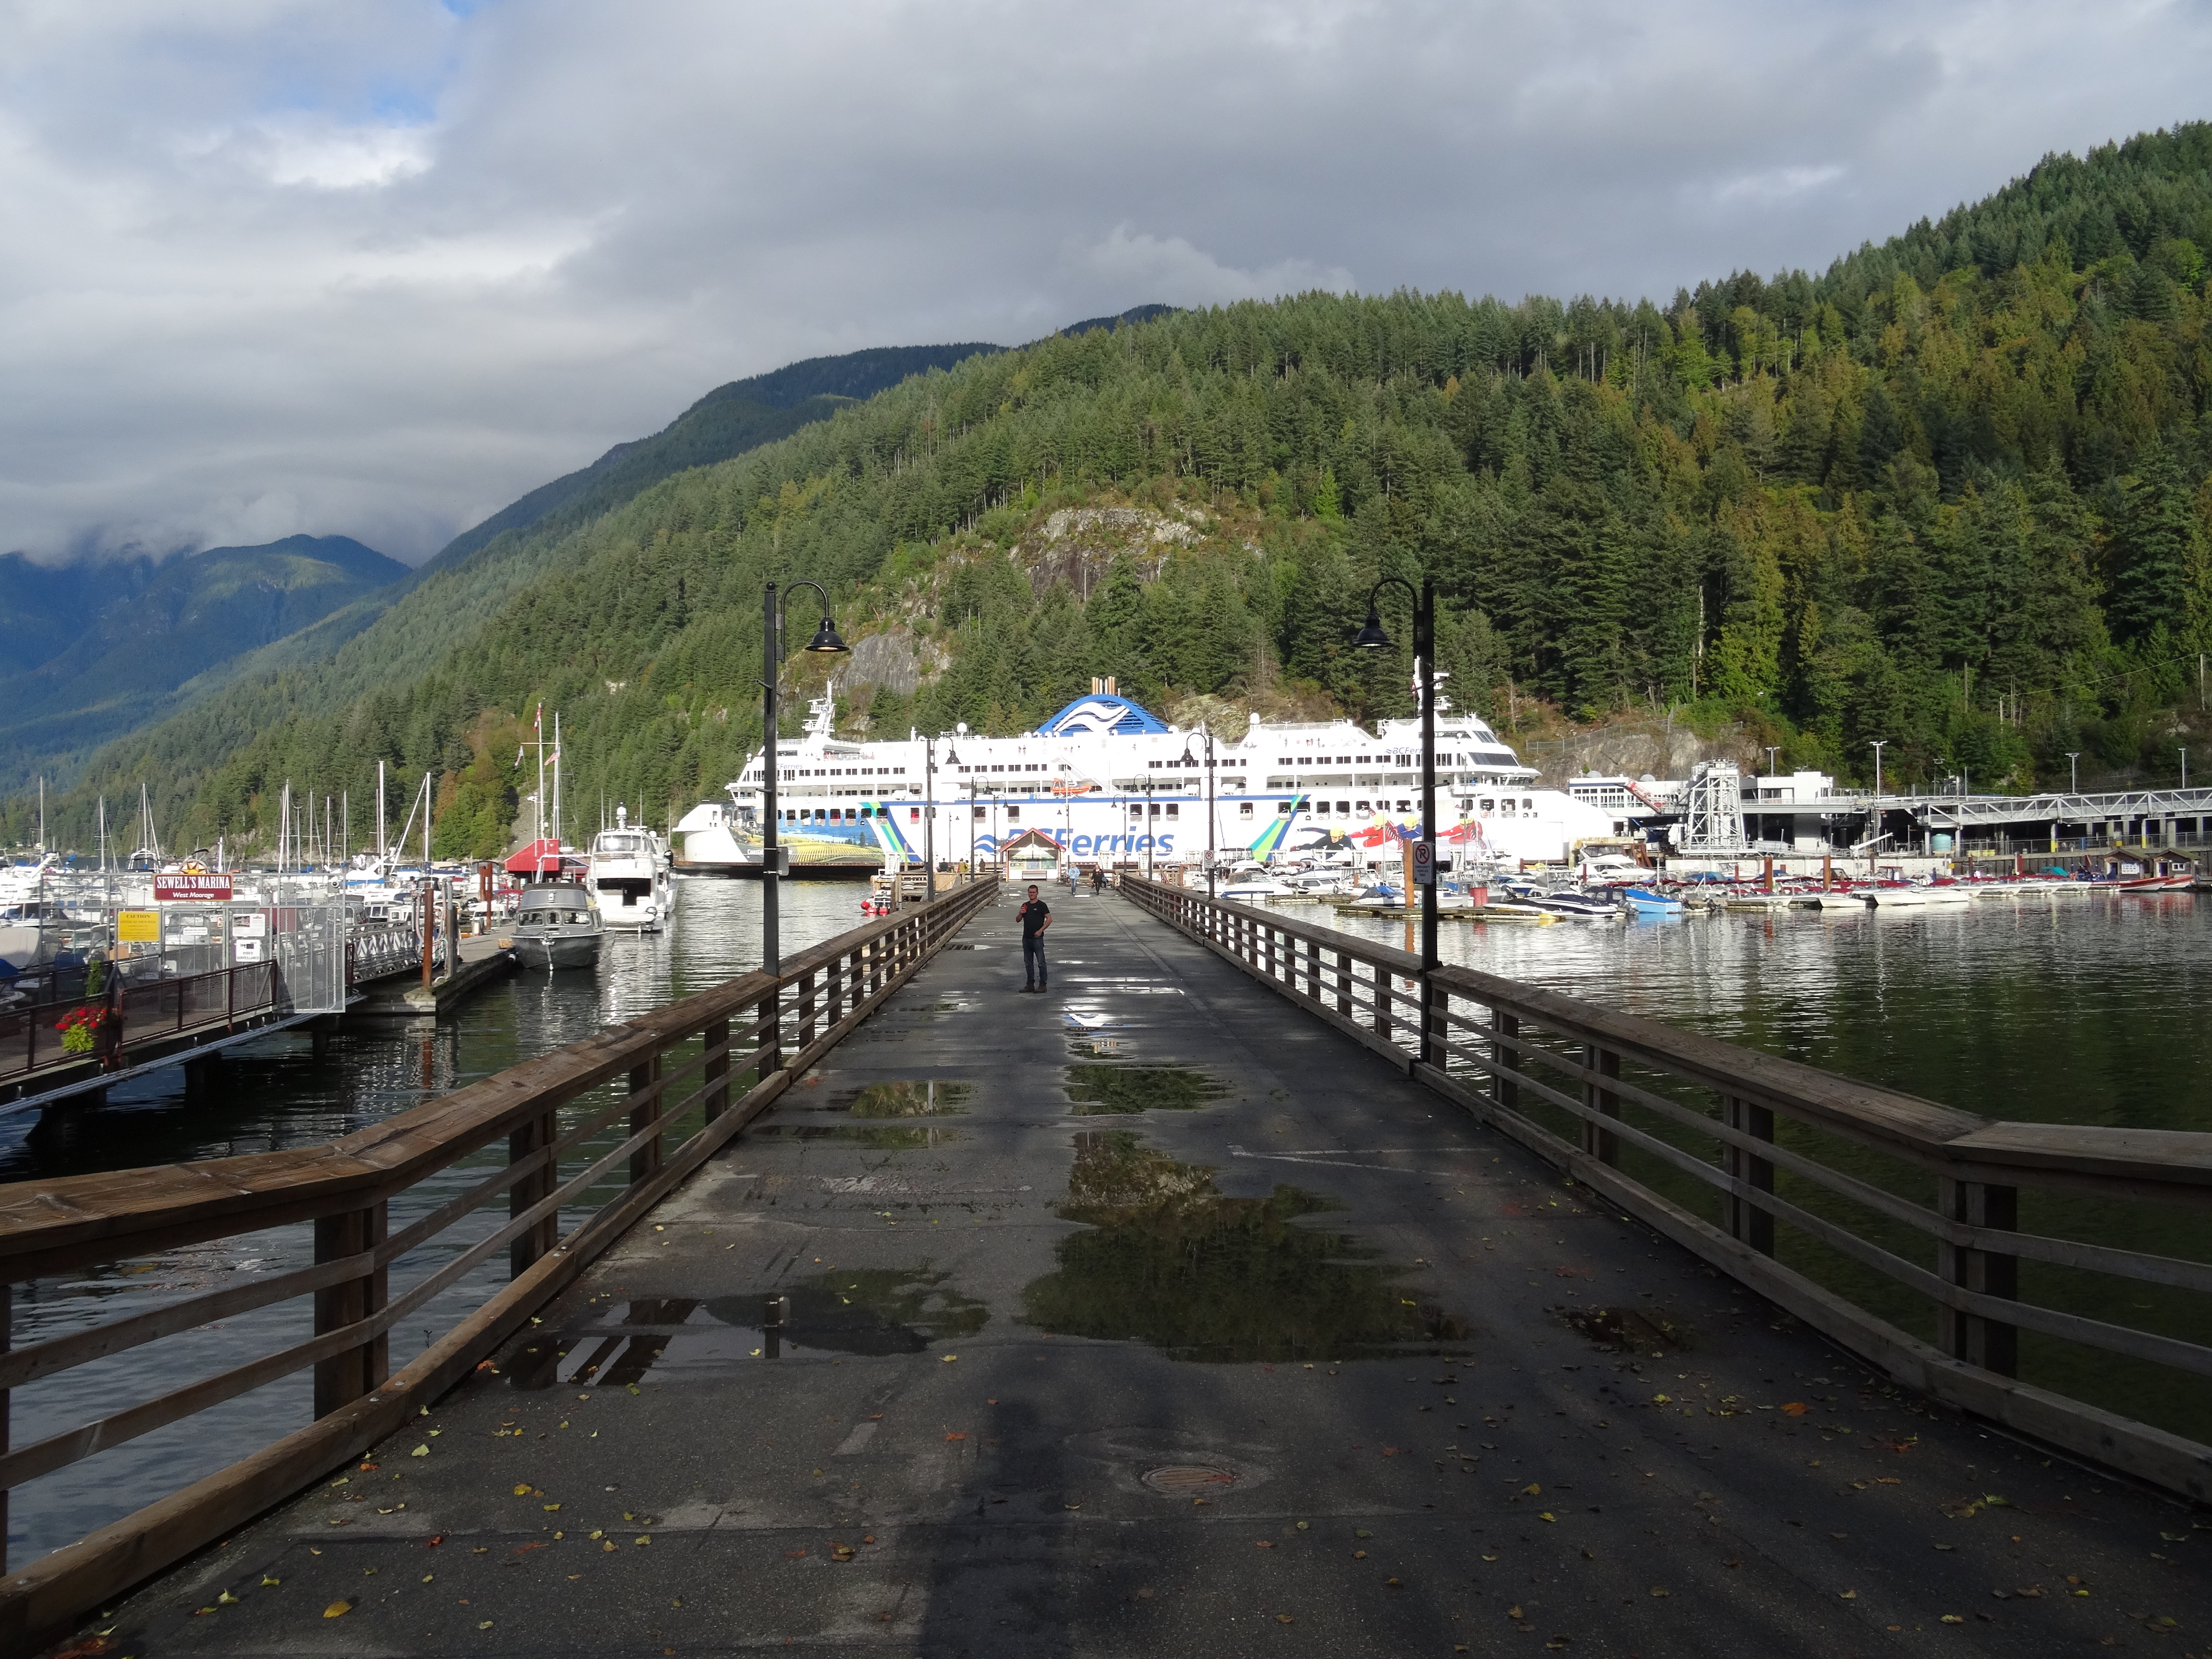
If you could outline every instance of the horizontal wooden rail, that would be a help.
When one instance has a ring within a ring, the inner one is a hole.
[[[1913,1388],[2203,1502],[2212,1498],[2212,1447],[2017,1376],[2021,1331],[2194,1376],[2212,1376],[2212,1346],[2118,1322],[2114,1300],[2089,1315],[2026,1299],[2018,1276],[2023,1261],[2212,1297],[2212,1263],[2021,1230],[2020,1194],[2041,1192],[2212,1214],[2212,1133],[1999,1121],[1474,969],[1444,965],[1427,973],[1405,951],[1140,878],[1123,878],[1127,897],[1437,1091]],[[1878,1275],[1932,1308],[1938,1340],[1931,1344],[1777,1257],[1778,1227]],[[1685,1200],[1703,1188],[1720,1219],[1696,1214]],[[1899,1252],[1920,1240],[1934,1266]],[[1663,1173],[1679,1179],[1670,1193],[1650,1184]],[[2200,1329],[2212,1306],[2194,1307]]]
[[[143,1349],[151,1397],[0,1455],[0,1493],[281,1377],[313,1370],[316,1421],[289,1437],[0,1580],[0,1651],[27,1652],[63,1633],[88,1610],[204,1545],[368,1447],[465,1376],[652,1206],[734,1135],[893,992],[999,890],[981,881],[856,928],[793,959],[778,973],[754,972],[319,1147],[0,1187],[0,1285],[61,1274],[289,1224],[314,1224],[315,1261],[246,1285],[197,1296],[0,1353],[0,1397],[92,1361]],[[239,1364],[178,1383],[167,1369],[161,1341],[237,1314],[293,1301],[313,1305],[312,1334]],[[512,1281],[410,1364],[391,1375],[386,1345],[395,1325],[505,1249]],[[395,1198],[504,1140],[506,1156],[460,1192],[395,1232],[385,1222]],[[505,1199],[504,1218],[396,1297],[386,1292],[391,1268],[470,1216]],[[563,1237],[561,1221],[612,1190]],[[670,1133],[696,1115],[699,1127],[672,1149]]]

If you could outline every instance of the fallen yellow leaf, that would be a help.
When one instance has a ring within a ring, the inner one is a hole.
[[[348,1613],[351,1609],[351,1603],[343,1600],[334,1601],[328,1605],[322,1614],[325,1619],[334,1619]]]
[[[430,1449],[426,1443],[417,1445],[409,1455],[413,1457],[427,1457],[430,1453]]]
[[[513,1495],[519,1496],[526,1496],[530,1494],[531,1489],[529,1483],[518,1483],[513,1489]]]

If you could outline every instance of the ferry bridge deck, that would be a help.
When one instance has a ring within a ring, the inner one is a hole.
[[[2185,1503],[1904,1389],[1356,1042],[1121,896],[1055,896],[1049,995],[1022,996],[1013,904],[985,908],[927,965],[425,1413],[80,1629],[81,1653],[700,1655],[780,1649],[851,1654],[2071,1654],[2109,1645],[2176,1655],[2212,1652],[2206,1528]]]

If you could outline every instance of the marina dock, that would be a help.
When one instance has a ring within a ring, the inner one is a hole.
[[[2034,1301],[2018,1263],[2039,1259],[2209,1293],[2212,1270],[2025,1232],[2017,1194],[2055,1184],[2111,1202],[2200,1206],[2212,1179],[2206,1136],[1994,1122],[1468,969],[1442,969],[1305,921],[1133,880],[1120,893],[1053,896],[1049,993],[1020,995],[1018,925],[994,887],[964,887],[319,1149],[0,1190],[0,1253],[11,1281],[312,1217],[319,1266],[231,1296],[313,1297],[315,1334],[232,1383],[314,1368],[316,1420],[234,1466],[0,1580],[0,1644],[13,1654],[72,1636],[78,1653],[693,1654],[767,1648],[927,1654],[1142,1653],[2055,1654],[2106,1644],[2201,1652],[2212,1595],[2196,1560],[2212,1456],[2196,1439],[2056,1394],[2022,1369],[2021,1333],[2051,1333],[2201,1378],[2212,1350]],[[382,1336],[419,1295],[386,1269],[459,1213],[387,1229],[386,1206],[411,1184],[501,1145],[465,1254],[509,1253],[507,1289],[396,1371]],[[152,1367],[166,1336],[221,1310],[188,1302],[101,1339],[68,1337],[0,1356],[0,1386],[19,1387],[136,1342]],[[1845,1249],[1936,1309],[1934,1341],[1811,1277],[1799,1237]],[[0,1478],[15,1486],[191,1400],[184,1389],[64,1442],[13,1443]],[[1838,1191],[1937,1243],[1931,1272],[1821,1198]],[[1940,1212],[1882,1186],[1882,1158],[1936,1175]]]
[[[451,973],[438,972],[426,987],[418,965],[410,965],[372,979],[356,980],[356,998],[348,1005],[345,1018],[434,1018],[519,967],[514,951],[502,947],[494,933],[459,939],[456,952],[459,963]]]

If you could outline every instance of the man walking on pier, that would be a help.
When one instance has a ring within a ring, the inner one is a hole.
[[[1027,889],[1028,899],[1018,913],[1023,928],[1022,945],[1025,982],[1023,992],[1044,993],[1047,988],[1047,973],[1042,936],[1051,921],[1049,908],[1039,897],[1039,888],[1033,884]]]

